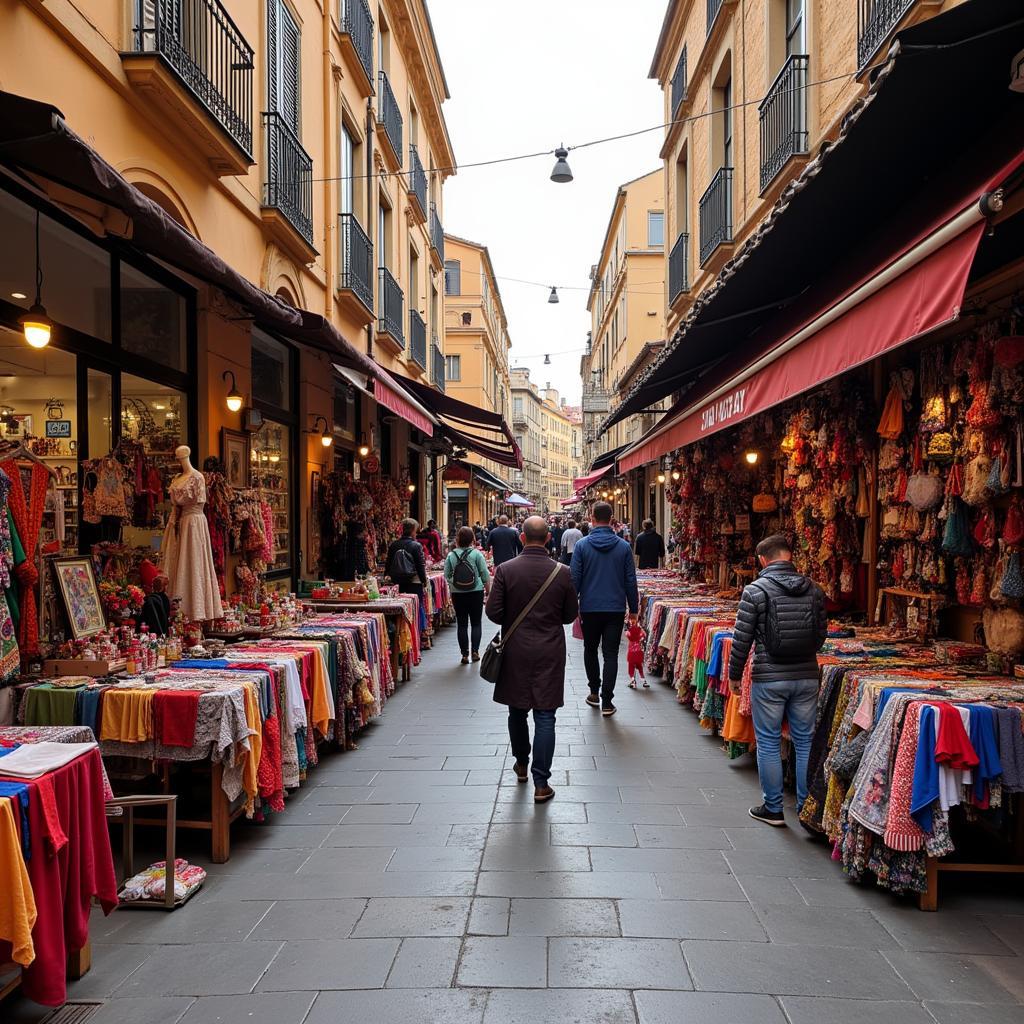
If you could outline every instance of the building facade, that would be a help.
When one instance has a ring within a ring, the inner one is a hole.
[[[574,490],[573,481],[576,474],[576,460],[572,457],[574,425],[568,408],[556,389],[548,383],[542,393],[541,426],[542,508],[548,514],[561,512],[561,501],[570,497]]]
[[[542,455],[542,409],[544,402],[535,383],[531,381],[529,369],[520,367],[513,367],[510,372],[512,410],[511,423],[515,438],[523,457],[523,469],[512,471],[511,483],[515,491],[527,498],[541,511],[544,497]]]
[[[274,322],[323,319],[355,361],[443,387],[443,185],[456,164],[441,109],[448,91],[424,0],[353,0],[323,5],[307,0],[139,0],[42,3],[1,0],[0,89],[57,107],[69,127],[132,186],[248,283],[271,300],[255,315],[230,292],[201,278],[148,259],[143,240],[95,226],[95,206],[50,192],[44,201],[5,178],[0,194],[4,233],[16,251],[31,256],[32,221],[40,209],[41,254],[48,259],[57,326],[40,370],[76,413],[77,453],[96,458],[132,432],[136,421],[163,426],[193,448],[193,463],[224,453],[226,436],[243,433],[253,460],[245,481],[274,490],[277,533],[272,569],[285,582],[317,573],[317,540],[309,510],[315,482],[325,471],[356,468],[361,448],[369,449],[381,473],[401,482],[411,513],[424,517],[439,508],[440,483],[430,484],[426,434],[400,414],[409,404],[398,395],[384,405],[385,386],[338,373],[330,345],[308,345],[274,330]],[[0,315],[9,330],[28,303],[8,289]],[[232,383],[244,400],[232,411],[223,400]],[[19,267],[8,265],[3,279],[22,280]]]
[[[511,346],[502,299],[487,246],[446,234],[444,277],[445,341],[445,385],[447,394],[476,408],[492,412],[504,418],[508,418],[511,402],[508,354]],[[483,471],[465,473],[462,467],[454,466],[446,475],[450,524],[484,522],[499,514],[507,487],[507,469],[488,458],[470,451],[465,461]]]

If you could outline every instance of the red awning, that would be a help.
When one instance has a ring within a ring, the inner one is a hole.
[[[410,401],[404,390],[383,368],[378,368],[377,377],[373,382],[373,394],[377,402],[404,419],[427,435],[432,436],[434,432],[434,422],[425,415],[420,406]]]
[[[609,463],[608,465],[601,467],[587,475],[574,479],[573,485],[577,493],[584,490],[595,482],[611,472],[614,463]]]

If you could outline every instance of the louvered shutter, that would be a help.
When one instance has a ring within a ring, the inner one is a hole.
[[[299,136],[300,100],[300,55],[301,37],[299,29],[286,6],[282,2],[279,13],[280,51],[281,56],[279,110],[289,127]]]

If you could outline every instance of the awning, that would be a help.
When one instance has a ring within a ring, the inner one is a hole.
[[[257,287],[181,226],[154,202],[134,187],[68,126],[59,110],[49,104],[0,91],[0,162],[51,196],[56,204],[67,198],[65,190],[121,212],[128,220],[93,210],[84,220],[94,232],[123,238],[126,244],[221,289],[253,314],[256,323],[287,338],[321,350],[375,378],[382,372],[375,362],[344,339],[333,324],[320,315],[293,307]]]
[[[630,446],[628,444],[624,444],[609,450],[596,457],[593,461],[590,468],[593,471],[601,467],[611,466],[619,455]]]
[[[576,494],[560,500],[560,504],[563,508],[579,504],[583,499],[583,495]]]
[[[334,363],[334,369],[347,381],[384,407],[405,419],[428,436],[432,436],[436,422],[427,410],[407,394],[381,366],[376,369],[379,374],[376,380],[370,380],[364,373]]]
[[[399,375],[395,375],[401,386],[430,410],[438,421],[438,431],[460,446],[508,467],[522,469],[523,463],[522,454],[507,423],[500,415],[471,405],[453,398],[424,383]]]
[[[968,0],[946,12],[899,32],[867,93],[844,118],[837,141],[827,143],[786,188],[769,214],[726,264],[715,283],[701,293],[674,336],[603,425],[603,429],[678,392],[692,405],[697,388],[707,395],[714,387],[707,378],[713,373],[719,377],[722,360],[742,351],[763,353],[794,333],[879,267],[891,262],[908,243],[932,231],[984,190],[985,182],[1024,148],[1024,125],[1020,96],[1007,88],[1011,59],[1024,45],[1020,0]],[[950,149],[950,126],[955,126],[957,145]]]
[[[479,481],[486,486],[498,491],[507,492],[511,490],[510,485],[481,466],[463,460],[451,459],[447,464],[445,470],[445,479],[458,479],[468,481],[471,477]]]
[[[579,478],[574,479],[573,484],[574,488],[577,492],[581,492],[598,480],[609,474],[613,468],[611,463],[610,463],[590,473]]]
[[[530,508],[535,507],[533,503],[523,496],[517,493],[513,493],[505,500],[504,504],[517,507]]]
[[[478,480],[488,487],[500,492],[505,493],[511,490],[510,485],[481,467],[473,465],[472,468],[474,479]]]

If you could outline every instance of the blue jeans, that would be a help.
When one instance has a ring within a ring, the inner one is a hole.
[[[532,772],[535,786],[539,788],[547,786],[551,773],[551,765],[555,748],[555,710],[533,709],[534,729]],[[509,707],[508,724],[512,752],[517,762],[526,765],[530,763],[531,746],[528,724],[528,710]]]
[[[797,810],[801,809],[807,794],[807,771],[810,748],[815,727],[818,686],[817,680],[755,682],[751,688],[752,714],[757,746],[757,765],[765,806],[769,811],[778,812],[783,809],[783,771],[780,752],[781,729],[784,716],[788,721],[796,758],[796,782]]]

